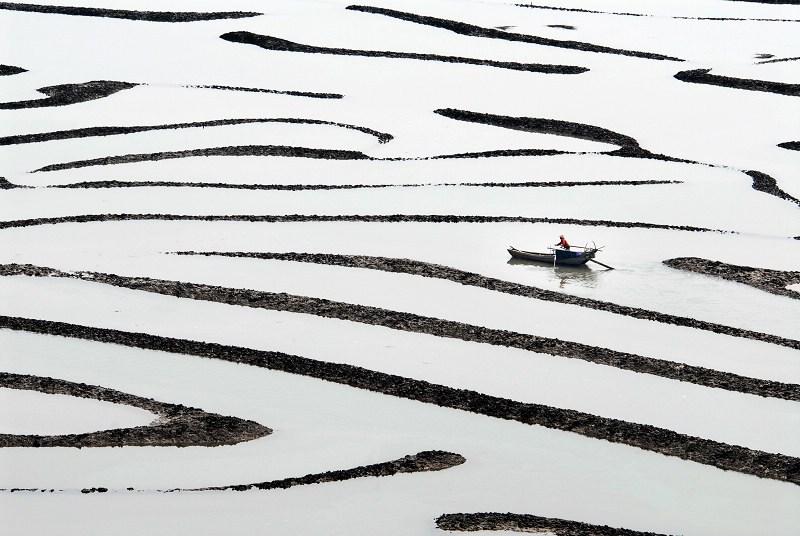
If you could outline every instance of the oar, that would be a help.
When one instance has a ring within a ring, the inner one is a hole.
[[[590,261],[598,264],[605,267],[610,270],[613,270],[614,268],[608,265],[594,259],[589,259]]]

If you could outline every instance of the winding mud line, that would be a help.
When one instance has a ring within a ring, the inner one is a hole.
[[[325,362],[288,354],[182,339],[34,319],[0,316],[0,329],[6,329],[67,337],[222,360],[296,374],[379,393],[497,418],[564,431],[626,445],[723,469],[800,485],[800,458],[765,452],[691,436],[652,426],[601,417],[577,411],[521,402],[379,372],[350,365]]]
[[[794,203],[800,206],[800,200],[787,193],[778,187],[776,180],[772,177],[761,172],[752,170],[744,171],[744,173],[752,178],[752,188],[757,190]]]
[[[344,95],[336,93],[328,93],[312,92],[289,90],[275,90],[271,89],[220,85],[183,85],[186,88],[211,89],[229,91],[263,93],[276,94],[324,99],[342,99]]]
[[[310,253],[232,252],[206,252],[180,251],[173,254],[182,255],[219,256],[239,258],[249,258],[310,263],[399,273],[446,280],[467,286],[487,289],[493,291],[545,301],[578,306],[633,318],[697,329],[730,336],[750,339],[800,350],[800,341],[777,336],[694,319],[567,294],[481,275],[477,273],[464,271],[453,267],[408,259],[371,256]],[[672,258],[668,263],[677,260]]]
[[[280,123],[310,125],[322,125],[331,126],[358,131],[377,138],[379,143],[386,143],[393,139],[392,135],[365,127],[349,124],[315,119],[293,118],[239,118],[235,119],[224,119],[194,122],[176,123],[156,125],[121,126],[112,126],[90,127],[75,129],[0,137],[0,146],[36,143],[58,140],[77,139],[127,134],[151,131],[170,130],[251,124]]]
[[[91,81],[83,83],[64,84],[38,88],[37,91],[47,96],[46,98],[23,101],[7,102],[0,103],[0,110],[62,106],[85,102],[110,96],[120,91],[135,87],[138,84],[115,81]]]
[[[365,160],[371,158],[363,153],[356,151],[333,149],[324,149],[289,146],[263,145],[246,145],[242,146],[230,146],[148,153],[133,154],[113,156],[47,165],[32,172],[47,172],[96,166],[113,165],[197,157],[222,156],[226,157],[249,156],[270,156],[338,160]]]
[[[769,81],[749,79],[730,77],[710,74],[711,69],[697,69],[678,72],[674,77],[679,80],[691,83],[719,86],[734,89],[765,92],[790,96],[800,96],[800,84],[792,84]]]
[[[270,429],[252,421],[210,413],[194,408],[161,402],[102,387],[52,378],[0,372],[0,387],[36,391],[47,394],[58,394],[91,399],[137,407],[156,414],[158,419],[149,425],[76,434],[42,435],[0,434],[0,447],[76,447],[163,446],[211,446],[231,445],[263,437],[271,433]]]
[[[514,4],[519,7],[546,10],[598,14],[620,16],[645,17],[656,18],[665,18],[683,20],[718,21],[730,21],[739,22],[743,21],[766,22],[800,22],[800,20],[796,19],[766,18],[710,17],[672,16],[665,16],[642,13],[603,11],[575,8],[570,8],[529,4]]]
[[[785,287],[800,283],[800,271],[784,271],[735,265],[711,260],[693,257],[683,257],[664,260],[664,264],[672,268],[693,272],[737,282],[774,294],[793,298],[800,299],[800,294]]]
[[[68,223],[80,223],[126,221],[191,221],[224,222],[281,223],[322,222],[404,223],[516,223],[574,225],[619,228],[633,228],[686,231],[691,232],[711,232],[727,234],[737,234],[737,232],[682,225],[657,224],[642,222],[625,222],[606,220],[590,220],[571,218],[560,218],[509,216],[443,215],[398,214],[390,215],[312,215],[299,214],[277,215],[193,215],[171,214],[122,214],[93,214],[0,221],[0,229],[17,228]]]
[[[785,142],[778,144],[778,148],[779,147],[790,150],[799,151],[800,151],[800,141],[793,141],[789,142]]]
[[[555,518],[550,518],[527,514],[501,513],[458,513],[454,514],[445,514],[436,519],[437,527],[442,530],[453,531],[482,531],[487,530],[542,533],[553,534],[557,536],[666,536],[658,533],[637,531],[621,528],[617,528]]]
[[[584,42],[547,38],[526,34],[513,33],[456,21],[377,7],[360,5],[350,5],[345,9],[362,12],[381,15],[418,24],[444,29],[463,35],[504,40],[590,52],[612,54],[656,60],[685,61],[679,58],[654,53],[613,48]]]
[[[0,76],[8,76],[22,73],[28,71],[25,69],[20,67],[8,65],[0,64]]]
[[[155,22],[187,22],[245,18],[258,16],[263,14],[256,12],[172,12],[138,11],[99,8],[29,4],[23,3],[0,2],[0,9],[24,12],[110,18]]]
[[[796,61],[800,60],[800,56],[798,57],[778,58],[772,59],[768,59],[764,61],[761,61],[755,63],[757,64],[763,64],[776,63],[785,62]]]
[[[547,25],[547,27],[554,28],[570,30],[576,30],[576,27],[571,25],[559,24],[549,24],[551,25]]]
[[[383,327],[396,330],[519,349],[560,357],[571,358],[630,371],[650,374],[664,378],[754,395],[800,401],[800,385],[746,377],[726,372],[612,350],[564,340],[515,332],[381,308],[312,297],[141,277],[130,277],[98,272],[65,272],[51,268],[28,265],[0,264],[0,276],[53,277],[75,279],[180,298],[262,309],[311,315]]]
[[[554,187],[610,186],[639,186],[677,184],[682,184],[682,181],[668,180],[628,180],[608,181],[604,180],[588,181],[561,181],[505,182],[424,183],[404,184],[260,184],[210,183],[167,181],[124,181],[109,180],[105,181],[87,181],[46,186],[50,188],[83,189],[154,187],[177,187],[223,189],[300,191],[307,190],[368,189],[389,188],[458,187],[526,188],[543,187],[547,188]],[[0,178],[0,190],[4,187],[4,179]],[[9,188],[19,187],[6,182]]]
[[[301,44],[278,38],[245,31],[225,33],[219,37],[230,42],[254,45],[267,50],[349,56],[374,57],[421,60],[484,66],[522,71],[550,74],[578,74],[589,71],[584,67],[561,65],[524,63],[489,60],[452,56],[418,53],[350,49],[323,47]]]

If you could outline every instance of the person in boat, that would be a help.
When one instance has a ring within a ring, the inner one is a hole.
[[[561,235],[560,236],[560,241],[554,245],[559,246],[564,249],[566,250],[570,250],[570,246],[568,242],[565,238],[563,234]]]

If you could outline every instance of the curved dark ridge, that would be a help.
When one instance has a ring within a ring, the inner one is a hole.
[[[700,320],[563,293],[489,277],[448,266],[407,259],[372,256],[308,253],[234,252],[211,252],[180,251],[173,254],[185,255],[221,256],[239,258],[251,258],[320,264],[400,273],[446,280],[460,284],[523,297],[599,310],[619,315],[666,324],[698,329],[715,333],[765,342],[800,350],[800,341],[770,334],[743,329]]]
[[[678,58],[654,53],[620,49],[583,42],[553,39],[525,34],[513,33],[456,21],[377,7],[360,5],[349,5],[346,9],[356,11],[381,15],[418,24],[444,29],[463,35],[528,43],[539,45],[578,50],[588,52],[605,53],[657,60],[684,61]]]
[[[512,62],[480,59],[463,57],[431,54],[388,51],[362,50],[314,46],[296,43],[286,40],[245,31],[226,33],[220,36],[225,41],[254,45],[267,50],[349,56],[376,57],[388,58],[421,60],[484,66],[522,71],[552,74],[580,74],[590,69],[577,66]]]
[[[796,57],[780,58],[773,59],[770,59],[763,61],[756,62],[756,64],[761,64],[776,63],[794,61],[800,60],[800,56]]]
[[[470,158],[516,157],[523,156],[550,156],[566,154],[578,154],[573,152],[547,149],[502,149],[498,150],[484,151],[440,155],[424,157],[407,158],[403,157],[397,158],[385,158],[382,160],[394,161],[417,160],[463,159]]]
[[[800,20],[796,19],[764,18],[715,17],[668,16],[659,16],[643,13],[621,12],[611,12],[574,8],[569,8],[529,4],[514,4],[519,7],[547,10],[599,14],[621,16],[646,17],[657,18],[666,18],[684,20],[719,21],[735,21],[739,22],[744,21],[767,22],[800,22]]]
[[[258,88],[219,85],[185,85],[181,87],[189,88],[210,89],[232,91],[266,93],[315,98],[326,99],[342,99],[344,95],[337,93],[331,93],[311,92],[291,90],[278,90]]]
[[[792,142],[787,142],[779,143],[778,146],[779,147],[790,150],[799,151],[800,151],[800,141],[790,141]]]
[[[772,177],[761,172],[753,170],[743,171],[753,179],[752,184],[752,188],[754,189],[794,203],[800,205],[800,200],[787,193],[778,187],[776,180]]]
[[[596,525],[575,521],[556,518],[550,518],[528,514],[502,513],[457,513],[442,515],[435,520],[437,527],[442,530],[455,531],[501,530],[506,531],[544,533],[553,534],[557,536],[666,536],[657,533],[636,531],[628,529]]]
[[[677,79],[686,82],[724,87],[734,89],[765,92],[790,96],[800,96],[800,84],[792,84],[769,81],[749,79],[715,75],[710,74],[711,69],[696,69],[694,70],[681,71],[673,76]]]
[[[396,330],[519,349],[560,357],[570,358],[699,385],[761,396],[800,401],[800,385],[746,377],[726,372],[612,350],[564,340],[515,332],[381,308],[312,297],[141,277],[129,277],[97,272],[79,272],[71,273],[39,266],[7,264],[0,266],[0,276],[58,277],[88,281],[123,288],[181,298],[254,308],[311,315],[383,327]]]
[[[726,0],[729,1],[736,1],[756,3],[767,4],[771,4],[794,5],[800,5],[800,0]]]
[[[256,12],[170,12],[138,11],[100,8],[28,4],[22,3],[0,2],[0,9],[25,12],[111,18],[155,22],[187,22],[245,18],[258,16],[263,14]]]
[[[291,191],[314,190],[361,189],[394,188],[453,187],[482,187],[505,188],[602,186],[642,186],[651,185],[682,184],[684,181],[670,180],[613,180],[505,182],[423,183],[393,184],[243,184],[213,182],[149,181],[127,181],[107,180],[105,181],[86,181],[74,183],[46,186],[50,188],[84,188],[88,189],[101,188],[169,187],[209,188],[255,190],[284,190]],[[4,187],[4,179],[0,178],[0,190]],[[7,188],[20,187],[6,182]]]
[[[137,84],[125,82],[111,81],[91,81],[89,82],[57,85],[38,88],[37,91],[48,96],[44,98],[24,101],[6,102],[0,103],[0,109],[20,109],[59,106],[75,104],[107,97],[117,92],[135,87]]]
[[[246,145],[242,146],[230,146],[146,153],[119,155],[47,165],[32,172],[47,172],[96,166],[113,165],[195,157],[222,156],[226,157],[243,156],[271,156],[339,160],[363,160],[371,158],[363,153],[349,150],[311,148],[291,146],[265,145]]]
[[[576,27],[571,25],[559,24],[550,24],[546,27],[563,29],[570,30],[576,30]]]
[[[92,399],[141,408],[157,415],[158,419],[149,425],[76,434],[42,435],[0,434],[0,447],[76,447],[165,446],[211,446],[231,445],[259,438],[270,434],[272,430],[252,421],[210,413],[194,408],[161,402],[98,386],[45,377],[0,372],[0,387],[36,391],[47,394],[59,394]]]
[[[0,64],[0,76],[8,76],[22,73],[27,71],[27,69],[15,66]]]
[[[93,127],[0,137],[0,146],[35,143],[59,140],[117,135],[162,130],[173,130],[189,128],[199,128],[248,124],[277,123],[319,125],[333,126],[358,131],[376,137],[380,143],[385,143],[393,139],[392,135],[365,127],[349,124],[315,119],[295,118],[238,118],[236,119],[223,119],[195,122],[175,123],[156,125],[119,126],[107,126]]]
[[[699,273],[704,275],[716,277],[744,284],[773,294],[800,299],[800,293],[787,289],[788,285],[800,284],[800,271],[784,271],[736,265],[694,257],[682,257],[664,260],[664,264],[672,268]]]
[[[657,224],[653,223],[542,217],[455,215],[430,215],[408,214],[380,215],[317,215],[297,214],[275,215],[192,215],[170,214],[93,214],[0,221],[0,229],[16,228],[67,223],[82,223],[116,221],[144,221],[159,220],[163,221],[248,222],[270,223],[303,222],[341,222],[396,223],[416,222],[427,223],[542,223],[568,225],[596,226],[618,228],[633,228],[690,231],[691,232],[712,232],[728,234],[739,234],[735,231],[730,231],[682,225]]]
[[[652,426],[601,417],[577,411],[521,402],[370,370],[350,365],[320,361],[282,353],[225,345],[34,319],[0,316],[0,328],[110,343],[131,347],[156,350],[221,360],[311,377],[356,388],[492,417],[574,433],[588,437],[626,445],[723,469],[800,485],[800,458],[770,453],[695,437]]]

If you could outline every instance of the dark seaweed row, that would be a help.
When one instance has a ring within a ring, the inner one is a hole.
[[[19,188],[21,187],[17,185],[10,182],[6,179],[4,177],[0,177],[0,190],[9,189],[14,189]]]
[[[793,141],[789,142],[785,142],[778,144],[779,147],[790,150],[799,151],[800,151],[800,141]]]
[[[691,436],[652,426],[611,419],[577,411],[521,402],[370,370],[346,364],[324,362],[289,354],[225,345],[34,319],[0,316],[0,328],[68,337],[223,360],[311,377],[347,386],[492,417],[574,433],[588,437],[626,445],[723,469],[760,477],[800,484],[800,458],[765,452]]]
[[[800,60],[800,57],[788,57],[786,58],[782,58],[770,59],[763,61],[756,62],[757,64],[761,64],[778,63],[783,62],[796,61]]]
[[[295,118],[237,118],[192,122],[176,123],[153,125],[89,127],[84,128],[38,133],[16,135],[0,137],[0,146],[46,142],[51,141],[128,134],[150,131],[183,129],[188,128],[200,128],[247,124],[276,123],[299,124],[336,126],[341,128],[355,130],[376,137],[380,143],[385,143],[393,139],[393,135],[364,127],[348,124],[315,119]]]
[[[556,536],[665,536],[651,532],[643,532],[620,528],[590,524],[576,521],[545,517],[528,514],[502,513],[457,513],[443,515],[436,519],[436,524],[439,529],[450,531],[474,531],[495,530],[554,534]]]
[[[111,18],[155,22],[188,22],[227,19],[235,19],[251,17],[262,15],[262,13],[254,12],[170,12],[138,11],[100,8],[28,4],[22,3],[0,2],[0,9],[25,12]]]
[[[86,83],[63,84],[39,88],[37,91],[48,96],[44,98],[24,101],[6,102],[0,103],[0,110],[7,109],[21,109],[69,105],[104,98],[123,90],[129,89],[138,85],[133,83],[114,81],[91,81]]]
[[[699,385],[768,397],[800,401],[800,385],[746,377],[731,373],[587,345],[570,341],[503,330],[375,307],[304,296],[141,277],[129,277],[97,272],[66,272],[44,267],[10,264],[0,266],[0,276],[23,275],[37,277],[59,277],[84,280],[134,290],[171,296],[253,308],[313,315],[403,331],[525,350],[554,356],[570,358]]]
[[[681,71],[673,76],[677,79],[686,82],[718,86],[735,89],[765,92],[790,96],[800,96],[800,84],[792,84],[777,82],[760,80],[739,78],[724,76],[710,74],[711,69],[697,69],[693,70]]]
[[[226,33],[220,36],[224,40],[232,42],[254,45],[267,50],[320,54],[421,60],[484,66],[522,71],[553,74],[578,74],[588,71],[587,68],[575,66],[497,61],[454,56],[448,56],[431,54],[387,51],[363,50],[323,47],[301,44],[278,38],[244,31]]]
[[[22,73],[28,71],[25,69],[20,67],[8,65],[0,64],[0,76],[8,76]]]
[[[271,433],[270,429],[252,421],[210,413],[194,408],[161,402],[102,387],[52,378],[0,372],[0,387],[36,391],[48,394],[59,394],[92,399],[136,407],[155,413],[160,418],[149,425],[76,434],[49,435],[15,434],[0,434],[0,447],[77,447],[162,446],[210,446],[230,445],[263,437]]]
[[[733,327],[680,316],[572,295],[490,277],[448,266],[407,259],[371,256],[310,253],[232,252],[201,252],[186,251],[174,253],[180,255],[198,255],[269,259],[377,270],[393,273],[401,273],[450,281],[464,285],[487,289],[493,291],[545,301],[578,306],[644,320],[697,329],[730,336],[750,339],[800,350],[800,341],[770,334]],[[675,259],[664,262],[671,266]]]
[[[784,271],[735,265],[711,260],[693,257],[666,259],[663,263],[669,267],[721,278],[751,286],[770,293],[800,299],[800,293],[787,289],[786,286],[800,283],[800,271]]]
[[[183,87],[189,88],[210,89],[229,91],[264,93],[305,97],[325,99],[342,99],[344,95],[336,93],[327,93],[287,90],[279,90],[260,88],[234,86],[216,85],[184,85]]]
[[[621,12],[611,12],[574,8],[570,8],[529,4],[514,4],[519,7],[547,10],[599,14],[621,16],[644,17],[655,17],[655,15],[643,13]],[[800,22],[800,20],[796,19],[764,18],[713,17],[670,16],[664,17],[667,18],[685,20],[722,21],[735,21],[780,22]]]
[[[777,186],[777,182],[774,178],[761,172],[753,170],[743,172],[752,178],[752,188],[756,190],[769,194],[794,203],[800,205],[800,200],[787,193]]]
[[[381,15],[418,24],[449,30],[458,34],[476,37],[489,38],[576,50],[587,52],[603,53],[658,60],[684,61],[678,58],[654,53],[620,49],[583,42],[568,40],[561,40],[524,34],[514,33],[474,25],[456,21],[377,7],[358,5],[350,5],[346,9],[361,12]]]

